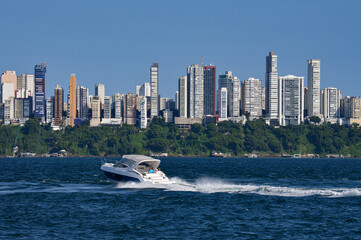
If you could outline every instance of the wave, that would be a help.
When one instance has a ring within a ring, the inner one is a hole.
[[[163,191],[186,192],[194,192],[211,194],[216,193],[243,194],[251,194],[286,197],[299,197],[318,196],[335,198],[340,197],[348,197],[361,196],[361,188],[321,188],[282,186],[277,186],[258,184],[237,184],[220,179],[206,177],[198,179],[193,182],[189,182],[183,179],[175,177],[170,179],[175,184],[163,185],[165,184],[137,183],[133,182],[119,183],[115,185],[94,184],[74,183],[40,183],[20,181],[14,182],[0,182],[0,195],[4,195],[22,193],[77,193],[79,192],[94,193],[115,194],[126,193],[125,189],[132,190],[158,189]],[[119,189],[125,190],[120,192]]]
[[[168,191],[185,191],[189,192],[212,193],[248,194],[254,194],[271,196],[292,197],[322,196],[325,197],[344,197],[361,196],[361,188],[324,188],[290,187],[273,186],[269,185],[245,184],[236,184],[227,182],[221,179],[209,178],[203,178],[197,179],[193,184],[179,178],[170,178],[175,184],[167,185],[144,183],[132,183],[118,184],[115,188],[130,188],[135,189],[158,188]]]

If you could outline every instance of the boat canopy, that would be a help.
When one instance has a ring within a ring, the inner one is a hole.
[[[123,167],[128,167],[135,168],[139,165],[144,165],[148,168],[152,167],[153,169],[157,169],[160,164],[160,160],[148,156],[142,155],[124,155],[120,163],[121,165],[122,163]]]

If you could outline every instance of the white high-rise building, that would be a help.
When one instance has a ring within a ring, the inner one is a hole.
[[[98,96],[101,103],[102,104],[104,104],[105,91],[105,87],[104,84],[99,84],[99,83],[95,85],[95,96]]]
[[[304,120],[303,114],[304,110],[304,77],[297,77],[292,75],[288,75],[284,77],[279,77],[279,81],[281,86],[280,119],[281,120],[280,125],[289,125],[291,124],[298,125]]]
[[[150,84],[151,110],[151,114],[150,118],[153,119],[153,117],[158,117],[159,115],[159,95],[158,91],[159,77],[159,70],[158,63],[153,63],[153,64],[150,68]]]
[[[233,76],[231,71],[226,71],[224,75],[219,75],[219,90],[224,87],[227,88],[227,113],[228,117],[236,117],[240,116],[240,81],[237,77]]]
[[[271,118],[272,119],[279,119],[280,103],[279,105],[280,97],[280,89],[278,76],[277,63],[277,55],[274,54],[274,52],[270,52],[268,56],[266,56],[266,63],[265,86],[265,108],[267,117]]]
[[[147,128],[147,97],[143,96],[140,101],[141,108],[140,113],[141,117],[140,122],[140,128],[145,129],[143,128]]]
[[[136,85],[136,95],[139,96],[140,96],[140,91],[141,85]]]
[[[5,82],[6,83],[2,83],[1,86],[2,90],[1,91],[2,94],[1,99],[2,103],[5,103],[5,101],[15,97],[14,85],[13,83],[9,83]]]
[[[308,106],[307,108],[308,112],[308,116],[320,116],[321,110],[320,84],[320,60],[318,59],[309,59],[308,62],[308,102],[307,100]]]
[[[190,118],[202,118],[204,114],[204,75],[203,67],[202,67],[197,64],[193,64],[187,68],[187,79],[188,83],[187,83],[189,91],[188,94],[188,99],[189,103],[188,112]]]
[[[328,87],[330,88],[326,88],[321,91],[321,112],[323,116],[326,121],[329,119],[336,119],[341,117],[341,112],[340,105],[342,97],[341,92],[339,89],[332,87]]]
[[[217,107],[220,120],[225,119],[223,120],[227,119],[227,102],[228,98],[227,93],[227,88],[225,87],[223,87],[217,91]]]
[[[241,108],[243,116],[247,112],[249,113],[249,117],[251,120],[262,116],[262,82],[258,79],[253,78],[249,78],[249,79],[242,82],[241,91],[242,89],[242,96],[241,98],[242,106]]]
[[[104,119],[106,119],[110,120],[111,118],[111,112],[112,100],[110,96],[105,96],[104,99]]]
[[[148,82],[146,82],[142,84],[139,90],[139,96],[151,97],[149,96],[151,95],[150,91],[151,93],[150,88],[150,83]]]
[[[46,99],[46,123],[51,123],[53,122],[54,112],[54,97],[50,97]]]
[[[26,74],[26,83],[25,81],[26,86],[26,88],[25,86],[27,92],[30,92],[30,96],[33,98],[32,111],[36,110],[35,109],[35,80],[34,75],[30,74]]]
[[[113,95],[113,99],[114,111],[115,113],[114,118],[118,120],[122,120],[122,100],[123,96],[122,95],[118,93],[118,94]]]
[[[5,125],[9,125],[12,119],[14,119],[15,112],[14,111],[14,99],[15,98],[11,97],[10,98],[4,101],[4,123]]]
[[[185,119],[188,115],[188,113],[187,108],[188,110],[187,101],[188,94],[187,89],[187,76],[181,76],[179,79],[178,83],[179,95],[179,117],[184,117]]]

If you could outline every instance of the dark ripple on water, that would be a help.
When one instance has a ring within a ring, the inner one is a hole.
[[[174,238],[231,239],[306,239],[360,239],[361,233],[361,176],[361,160],[261,159],[182,159],[170,158],[162,160],[162,167],[169,177],[173,177],[177,184],[165,187],[142,184],[124,184],[114,185],[104,178],[99,169],[100,161],[95,158],[79,158],[47,159],[32,158],[28,159],[0,159],[0,220],[0,239],[7,239],[134,239],[147,239],[151,238],[164,239]]]

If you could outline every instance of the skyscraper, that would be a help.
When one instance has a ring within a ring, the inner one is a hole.
[[[99,83],[95,85],[95,96],[98,96],[101,103],[102,104],[104,104],[105,91],[105,87],[104,84],[101,84]]]
[[[176,91],[175,94],[175,99],[174,97],[175,101],[175,109],[179,110],[179,91]]]
[[[34,71],[35,73],[35,110],[34,115],[43,121],[45,120],[45,113],[46,115],[45,109],[46,89],[46,71],[47,67],[45,63],[40,63],[40,65],[35,65]]]
[[[187,95],[188,97],[187,88],[187,76],[181,76],[179,79],[178,83],[179,95],[179,117],[185,117],[185,119],[188,115],[187,108]]]
[[[203,67],[201,67],[197,64],[193,64],[187,68],[187,91],[188,97],[187,95],[188,105],[188,114],[190,118],[202,118],[204,115],[204,72]]]
[[[46,99],[46,123],[52,123],[54,115],[54,97],[50,97]]]
[[[77,103],[78,107],[78,118],[84,120],[88,119],[89,109],[88,99],[89,97],[89,89],[82,86],[79,86],[78,89],[78,99]]]
[[[107,119],[111,119],[111,112],[112,100],[110,96],[105,96],[104,101],[104,118]]]
[[[342,97],[341,92],[339,89],[331,87],[327,88],[326,88],[321,91],[321,112],[323,115],[325,120],[331,119],[335,119],[340,118],[341,114],[340,104],[341,102]]]
[[[150,84],[151,104],[151,114],[150,118],[153,119],[153,117],[158,117],[159,113],[159,95],[158,91],[159,71],[158,63],[153,63],[153,64],[150,68]]]
[[[242,105],[241,110],[243,115],[244,114],[249,113],[249,117],[251,120],[255,118],[258,118],[262,116],[262,82],[258,79],[252,78],[247,79],[249,80],[242,81],[241,92],[242,90],[241,99]]]
[[[231,71],[226,71],[224,75],[219,75],[219,89],[223,88],[223,87],[227,88],[227,116],[230,117],[238,117],[240,114],[240,82],[238,78],[234,76],[233,76]]]
[[[63,89],[60,85],[56,85],[56,87],[54,90],[54,120],[53,125],[57,126],[61,126],[62,122],[62,118],[64,102],[64,93]]]
[[[266,63],[265,86],[265,93],[266,97],[265,102],[265,108],[267,116],[272,119],[278,119],[279,117],[279,108],[280,94],[279,87],[280,89],[279,83],[277,65],[277,55],[274,54],[274,52],[269,52],[269,54],[266,58]]]
[[[6,72],[1,75],[1,83],[12,83],[14,87],[14,91],[17,90],[17,76],[15,71],[11,71],[7,70]]]
[[[77,108],[77,80],[74,73],[72,73],[70,78],[69,93],[69,115],[69,125],[73,127],[74,125],[74,119],[76,118]]]
[[[140,93],[141,85],[136,85],[136,95],[139,96],[140,96]]]
[[[204,66],[204,115],[215,115],[216,113],[216,67],[214,66]]]
[[[219,117],[222,121],[222,119],[227,119],[227,100],[228,98],[227,93],[227,89],[226,87],[222,87],[222,88],[218,90],[217,103],[217,105]]]
[[[143,96],[141,99],[140,103],[141,107],[140,109],[141,114],[140,123],[140,128],[142,128],[142,129],[147,127],[147,97]]]
[[[122,118],[122,95],[118,94],[114,94],[116,95],[113,95],[113,99],[114,111],[115,115],[114,116],[116,119],[121,120]]]
[[[136,121],[136,107],[137,97],[135,94],[129,93],[123,96],[123,105],[124,123],[129,124],[135,125]]]
[[[308,112],[308,116],[320,116],[320,108],[321,104],[320,91],[320,60],[318,59],[309,59],[308,62],[308,106],[307,108]]]
[[[150,89],[150,83],[148,82],[146,82],[142,84],[139,90],[139,96],[144,96],[149,97],[151,96]]]
[[[281,125],[288,125],[293,124],[298,125],[303,122],[304,116],[303,111],[304,113],[304,98],[303,100],[304,94],[304,77],[297,77],[292,75],[288,75],[284,77],[279,77],[279,81],[281,85],[281,108],[280,115]]]

